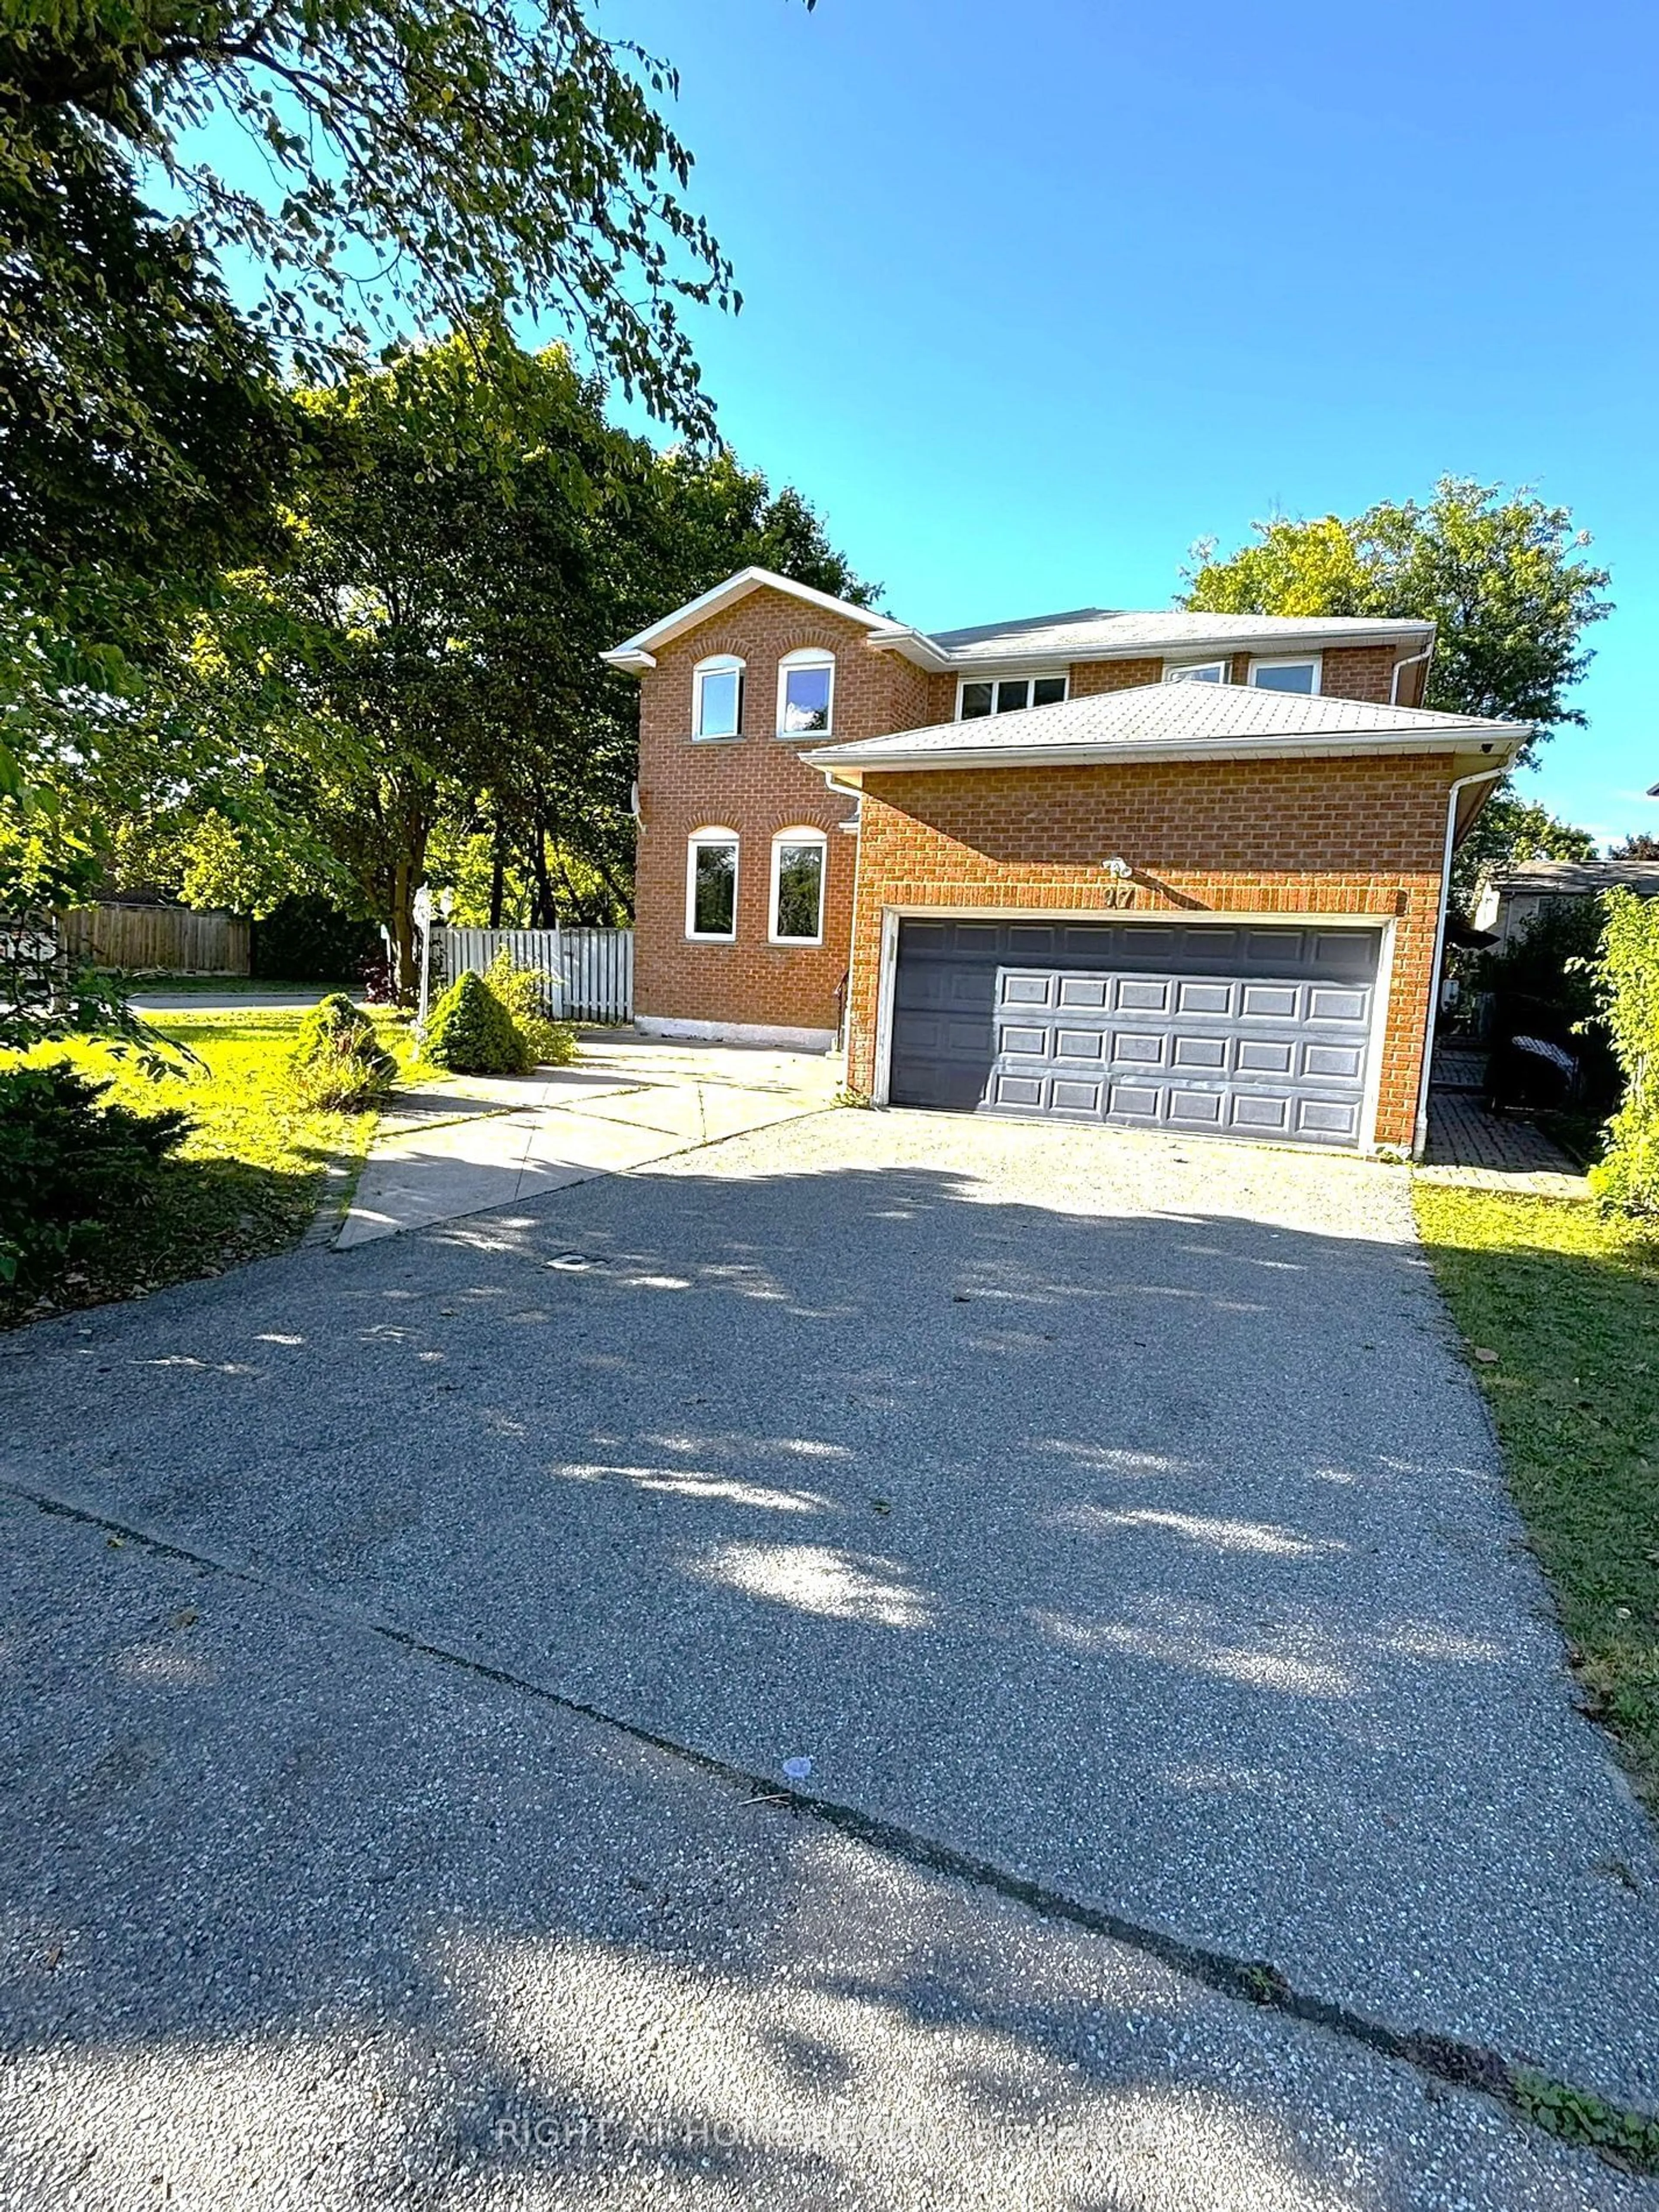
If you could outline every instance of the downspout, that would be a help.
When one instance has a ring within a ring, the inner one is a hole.
[[[860,879],[859,852],[855,846],[854,892],[848,942],[849,963],[838,994],[837,1034],[828,1057],[840,1057],[842,1064],[842,1086],[843,1093],[851,1096],[851,1057],[853,1041],[851,1030],[852,968],[858,940]],[[856,840],[860,833],[863,796],[861,784],[849,785],[837,778],[830,768],[821,769],[827,789],[832,792],[852,793],[856,799],[854,816],[840,828],[851,831]]]
[[[1396,661],[1394,665],[1391,684],[1390,704],[1400,704],[1400,680],[1402,671],[1426,661],[1431,658],[1436,647],[1437,640],[1432,635],[1429,646],[1419,654]]]
[[[1431,973],[1429,1008],[1413,1135],[1413,1157],[1420,1158],[1426,1145],[1429,1094],[1436,1026],[1439,1006],[1440,977],[1443,954],[1459,794],[1466,788],[1501,779],[1508,771],[1507,763],[1455,780],[1449,788],[1438,906]]]

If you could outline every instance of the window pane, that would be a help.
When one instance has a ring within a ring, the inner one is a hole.
[[[731,935],[733,931],[737,848],[732,844],[700,845],[696,849],[694,906],[694,934]]]
[[[962,687],[960,719],[975,719],[989,715],[993,710],[993,686],[988,683],[966,683]]]
[[[819,936],[824,848],[817,843],[785,844],[780,848],[775,935],[782,939],[815,939]]]
[[[1172,682],[1201,682],[1219,684],[1224,680],[1224,663],[1215,662],[1189,666],[1170,669],[1165,672],[1165,680]]]
[[[1307,662],[1273,666],[1258,666],[1253,671],[1251,680],[1255,686],[1285,692],[1312,694],[1314,684],[1314,663]]]
[[[1033,687],[1032,705],[1042,706],[1061,702],[1066,698],[1066,679],[1062,677],[1036,679]]]
[[[824,665],[793,668],[786,671],[783,729],[789,734],[828,731],[830,725],[831,669]]]
[[[998,713],[1024,709],[1029,703],[1030,684],[1028,679],[1012,679],[1000,682],[997,685],[996,709]]]
[[[699,678],[699,701],[696,734],[704,737],[732,736],[738,734],[740,671],[705,671]]]

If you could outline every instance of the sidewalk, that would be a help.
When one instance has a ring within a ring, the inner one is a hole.
[[[724,1046],[691,1046],[638,1037],[631,1031],[590,1033],[576,1066],[522,1077],[435,1079],[397,1095],[381,1121],[334,1246],[342,1249],[454,1218],[514,1204],[598,1175],[624,1173],[664,1157],[830,1107],[839,1080],[839,1061],[824,1056]]]

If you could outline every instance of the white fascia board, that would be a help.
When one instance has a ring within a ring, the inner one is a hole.
[[[1210,761],[1255,761],[1439,755],[1506,761],[1531,732],[1523,725],[1521,736],[1507,742],[1480,736],[1478,724],[1474,729],[1449,730],[1441,736],[1401,738],[1376,734],[1277,744],[1260,741],[1194,748],[1171,745],[1127,745],[928,750],[837,762],[830,750],[799,755],[804,763],[821,769],[828,781],[849,789],[860,789],[863,776],[893,772],[1074,766],[1110,766],[1175,762],[1196,765]]]
[[[737,573],[599,657],[611,665],[639,668],[655,665],[648,648],[664,643],[731,606],[758,588],[776,589],[817,609],[860,623],[877,632],[904,632],[904,627],[890,617],[878,615],[763,568],[752,566]]]
[[[930,672],[947,672],[961,665],[925,634],[912,629],[901,629],[872,635],[868,641],[872,651],[897,653]]]

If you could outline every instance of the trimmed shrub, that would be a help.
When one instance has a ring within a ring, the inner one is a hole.
[[[433,1008],[423,1038],[423,1056],[434,1064],[457,1073],[483,1074],[521,1074],[528,1072],[532,1064],[529,1048],[507,1009],[479,975],[470,971],[459,977]]]
[[[297,1103],[318,1110],[362,1110],[387,1095],[396,1073],[396,1060],[380,1042],[372,1021],[345,995],[334,993],[322,1000],[302,1018],[289,1064],[289,1089]]]
[[[1623,1100],[1607,1124],[1604,1158],[1590,1172],[1591,1187],[1606,1202],[1632,1214],[1659,1215],[1659,902],[1618,887],[1607,894],[1599,975],[1602,1010],[1626,1086]]]
[[[487,987],[505,1008],[525,1041],[532,1061],[538,1065],[563,1066],[573,1063],[578,1054],[575,1029],[570,1023],[553,1018],[549,1011],[553,994],[550,981],[542,971],[515,967],[504,946],[496,954],[485,978]]]
[[[66,1060],[0,1071],[0,1283],[26,1288],[48,1280],[55,1269],[95,1242],[112,1214],[137,1200],[162,1160],[181,1143],[192,1124],[179,1109],[144,1115],[125,1107],[101,1103],[110,1085],[87,1077]]]

